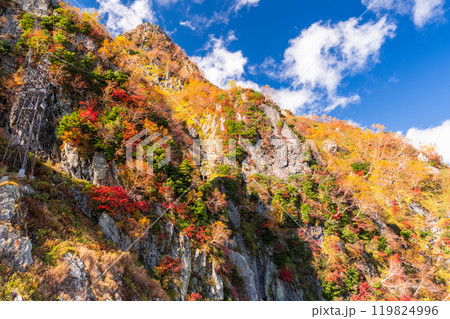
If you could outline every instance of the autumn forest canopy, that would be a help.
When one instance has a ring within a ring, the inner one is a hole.
[[[49,86],[45,110],[40,128],[34,177],[18,178],[19,164],[12,159],[0,164],[0,202],[11,211],[10,219],[2,212],[0,220],[0,237],[9,243],[21,239],[16,246],[0,244],[0,300],[53,300],[443,300],[449,295],[450,221],[450,170],[432,146],[416,149],[402,135],[387,131],[380,123],[367,128],[326,116],[298,116],[279,107],[269,93],[241,87],[235,82],[222,89],[210,83],[201,71],[159,26],[145,23],[122,35],[111,37],[99,22],[97,12],[89,13],[63,3],[44,14],[23,11],[14,1],[0,0],[0,67],[0,154],[3,158],[22,104],[21,93],[27,91],[26,73],[48,61]],[[167,137],[165,144],[141,148],[150,156],[139,155],[138,146],[149,136]],[[200,164],[196,159],[193,146],[197,140],[202,140]],[[127,155],[127,141],[145,130],[146,134],[129,145],[131,157]],[[74,267],[81,273],[79,278],[67,275]]]

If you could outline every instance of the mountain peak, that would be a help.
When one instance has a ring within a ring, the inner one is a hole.
[[[400,135],[387,131],[379,124],[368,130],[330,117],[300,116],[281,110],[265,94],[230,83],[228,89],[220,89],[207,81],[181,48],[156,25],[143,24],[119,37],[111,38],[90,14],[65,5],[55,15],[30,15],[15,7],[0,6],[8,22],[0,25],[0,181],[0,274],[0,298],[10,300],[428,300],[442,300],[448,295],[450,272],[450,169],[432,148],[417,150]],[[33,1],[34,9],[21,0],[22,8],[36,12],[48,10],[49,1]],[[30,79],[45,81],[45,89],[37,90]]]

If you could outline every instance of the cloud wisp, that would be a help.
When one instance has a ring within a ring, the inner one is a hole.
[[[371,10],[383,14],[387,12],[394,14],[405,15],[409,15],[415,25],[419,28],[421,28],[428,24],[438,21],[442,21],[444,18],[444,11],[443,7],[445,3],[445,0],[379,0],[374,4],[374,0],[362,0],[363,5],[369,7],[373,4]]]
[[[410,139],[411,143],[416,147],[420,147],[422,145],[433,144],[436,146],[437,150],[443,157],[444,161],[448,164],[450,164],[450,119],[445,121],[440,125],[433,127],[425,129],[411,128],[406,132],[406,137]]]
[[[260,0],[235,0],[233,6],[232,5],[233,10],[237,12],[238,11],[243,8],[246,7],[258,6]]]
[[[227,2],[227,9],[215,11],[212,15],[208,16],[196,14],[192,16],[188,19],[183,21],[180,21],[180,25],[188,28],[194,31],[201,32],[216,24],[228,24],[230,17],[237,14],[241,9],[246,8],[255,7],[259,5],[260,0],[232,0]],[[164,2],[177,1],[175,0],[158,0]]]
[[[145,21],[153,23],[157,21],[155,14],[152,8],[152,2],[149,0],[136,0],[129,5],[125,5],[119,0],[96,0],[99,4],[99,13],[107,17],[106,26],[113,35],[117,35],[126,31],[129,31]]]

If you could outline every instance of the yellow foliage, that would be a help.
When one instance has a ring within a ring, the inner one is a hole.
[[[116,45],[117,44],[122,49],[129,49],[131,47],[131,43],[122,35],[120,35],[115,38]]]

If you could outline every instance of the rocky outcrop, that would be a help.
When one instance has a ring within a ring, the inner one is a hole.
[[[192,291],[198,293],[207,298],[213,300],[223,300],[224,296],[222,277],[214,271],[216,266],[214,260],[208,260],[208,254],[197,249],[193,251],[189,238],[178,233],[171,223],[167,223],[163,231],[164,235],[162,239],[151,232],[146,233],[141,240],[135,243],[135,247],[144,265],[147,269],[152,270],[160,263],[161,259],[164,255],[168,255],[174,258],[179,258],[181,263],[180,285],[171,287],[178,295],[180,300],[185,300],[187,295]],[[99,224],[108,239],[116,243],[121,250],[125,250],[129,249],[132,243],[131,239],[118,228],[112,217],[104,213],[99,220]],[[210,280],[203,280],[210,277]]]
[[[190,239],[186,236],[180,236],[180,244],[179,248],[178,255],[181,261],[181,299],[184,300],[188,292],[189,284],[191,276],[192,270],[192,261],[191,250]]]
[[[292,301],[299,300],[303,300],[304,291],[300,288],[302,284],[296,279],[289,283],[282,281],[279,277],[280,273],[273,261],[273,249],[269,247],[260,249],[257,256],[250,253],[245,246],[243,239],[240,235],[236,235],[233,239],[233,244],[229,256],[238,269],[239,273],[243,280],[247,296],[249,300],[266,300],[283,301],[287,300]],[[317,296],[321,296],[320,285],[316,279],[311,278],[311,283],[316,287],[314,292]]]
[[[131,239],[127,236],[120,232],[113,218],[106,213],[103,213],[99,219],[99,224],[107,238],[117,244],[120,249],[126,251],[131,245]]]
[[[213,259],[211,266],[211,273],[212,283],[213,283],[210,287],[210,295],[206,297],[208,297],[213,300],[223,300],[224,298],[223,283],[222,277],[215,272],[216,264],[214,260]]]
[[[55,0],[12,0],[15,2],[20,5],[21,9],[29,13],[31,13],[39,15],[47,15],[49,9],[55,8],[59,7],[59,1]]]
[[[322,145],[322,148],[326,153],[331,154],[335,154],[339,152],[339,147],[334,141],[330,140],[325,140]]]
[[[85,158],[80,155],[76,148],[73,147],[66,143],[63,148],[61,162],[59,168],[71,175],[72,178],[85,180],[90,182],[95,185],[105,185],[114,184],[117,180],[115,168],[113,164],[110,166],[102,153],[96,152],[92,158]]]
[[[10,222],[15,214],[15,209],[16,203],[20,196],[19,188],[18,184],[11,182],[5,181],[0,183],[0,221]]]
[[[308,153],[309,147],[299,139],[283,121],[282,117],[279,111],[273,107],[268,105],[263,105],[262,109],[272,125],[272,136],[266,141],[259,139],[255,144],[251,144],[242,139],[238,141],[248,155],[242,164],[242,171],[245,177],[257,173],[271,176],[283,179],[287,179],[290,175],[310,172],[308,161]],[[203,139],[201,147],[202,154],[202,174],[209,177],[212,169],[220,162],[220,164],[234,165],[234,162],[223,156],[224,151],[219,132],[224,131],[224,118],[214,116],[209,114],[206,118],[201,127]],[[280,129],[280,122],[282,125]]]
[[[94,211],[91,205],[91,201],[89,196],[78,187],[74,186],[75,187],[72,187],[70,191],[73,196],[76,205],[84,215],[85,215],[91,219],[95,219],[96,215],[95,217]]]
[[[253,301],[258,300],[258,293],[255,285],[256,281],[255,274],[250,267],[250,261],[248,257],[240,253],[233,251],[231,251],[229,256],[233,263],[237,266],[245,285],[246,292],[250,300]]]
[[[408,206],[411,212],[415,214],[419,215],[423,217],[427,217],[431,214],[426,210],[419,204],[415,202],[412,202],[408,204]]]
[[[269,147],[261,139],[254,145],[247,143],[242,143],[244,148],[250,156],[243,161],[243,171],[246,176],[258,173],[283,179],[287,179],[291,175],[302,173],[304,174],[310,172],[306,156],[307,148],[285,123],[279,134],[274,128],[274,133],[269,140]]]
[[[62,282],[61,287],[61,294],[59,299],[62,300],[87,301],[94,300],[92,293],[89,286],[90,284],[89,277],[85,270],[85,265],[82,260],[78,257],[73,255],[73,254],[69,252],[64,255],[64,261],[67,265],[69,271],[66,276]]]
[[[292,131],[282,119],[281,113],[272,106],[264,104],[262,109],[272,125],[273,130],[268,146],[260,139],[254,146],[244,142],[244,148],[250,156],[243,162],[243,171],[245,175],[249,175],[257,173],[268,175],[283,179],[287,179],[290,175],[310,172],[309,166],[307,162],[307,152],[308,148]],[[281,129],[279,129],[280,123],[282,123]]]
[[[0,3],[0,13],[2,17],[0,32],[0,38],[8,44],[11,49],[16,45],[17,40],[20,36],[19,25],[19,18],[17,15],[17,9],[18,5],[14,3],[6,3],[3,0],[1,5]],[[17,57],[13,55],[7,54],[0,54],[0,64],[1,70],[3,74],[11,74],[16,71],[17,67],[16,63],[17,61]]]
[[[20,231],[12,227],[10,222],[16,213],[16,207],[18,204],[18,200],[20,197],[20,186],[14,182],[8,181],[8,177],[4,176],[1,180],[0,185],[0,257],[8,263],[12,267],[24,271],[33,263],[33,261],[31,253],[32,245],[30,241],[27,237],[22,237]]]
[[[236,205],[231,201],[227,201],[228,205],[228,211],[229,219],[233,227],[238,228],[241,226],[241,218],[239,212],[239,207]]]
[[[6,261],[10,266],[18,269],[24,272],[33,262],[31,253],[32,245],[30,241],[27,237],[22,237],[19,231],[13,228],[8,224],[0,224],[0,257]]]

